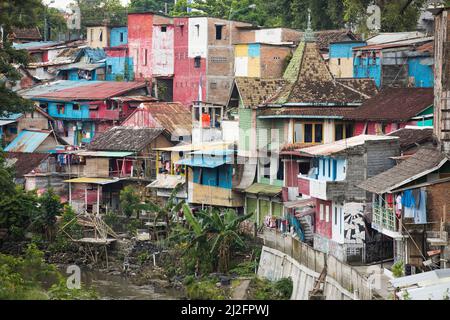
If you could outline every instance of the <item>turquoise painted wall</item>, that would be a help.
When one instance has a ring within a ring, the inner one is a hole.
[[[434,76],[433,72],[432,63],[433,59],[429,57],[414,57],[408,59],[408,76],[415,78],[415,87],[434,87]]]
[[[330,44],[329,49],[329,57],[332,58],[352,58],[353,56],[353,50],[351,50],[355,47],[361,47],[366,45],[366,42],[345,42],[341,43],[334,43]]]
[[[82,120],[85,119],[89,119],[89,105],[79,105],[79,110],[74,110],[73,105],[75,104],[71,102],[57,102],[51,101],[53,102],[48,102],[48,112],[50,116],[60,119],[78,119]],[[58,112],[58,104],[64,104],[64,112],[62,113]]]
[[[117,76],[121,76],[126,80],[134,80],[133,71],[133,61],[131,57],[106,57],[106,75],[105,79],[108,81],[116,81]],[[125,65],[128,65],[127,75],[125,75],[126,70],[125,69]]]
[[[316,177],[317,180],[326,181],[340,181],[345,180],[345,175],[346,159],[335,159],[328,157],[323,157],[318,159],[318,169]]]
[[[110,46],[113,47],[125,44],[127,44],[128,36],[128,31],[127,27],[113,27],[115,28],[111,28],[110,35]],[[122,40],[121,37],[121,33],[122,35]]]
[[[369,78],[374,79],[378,88],[381,86],[381,62],[380,58],[376,58],[375,61],[371,58],[365,58],[355,57],[353,64],[354,68],[353,67],[354,78]]]

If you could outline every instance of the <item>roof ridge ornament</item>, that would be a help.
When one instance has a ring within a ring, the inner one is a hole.
[[[312,9],[308,8],[308,16],[307,29],[305,30],[304,37],[304,42],[314,42],[315,40],[314,32],[313,32],[311,24],[311,10]]]

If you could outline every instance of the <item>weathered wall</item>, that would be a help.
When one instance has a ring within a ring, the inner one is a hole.
[[[174,74],[174,25],[153,25],[153,38],[152,60],[153,76],[170,76]]]
[[[427,207],[428,215],[427,219],[431,222],[439,222],[443,216],[444,208],[444,204],[446,208],[446,218],[447,225],[450,225],[450,182],[446,182],[427,186]],[[430,226],[432,231],[439,231],[440,223],[432,223]]]
[[[128,41],[129,53],[133,60],[133,71],[136,79],[144,79],[151,80],[152,76],[152,56],[153,20],[154,15],[150,13],[128,14]]]
[[[127,44],[128,38],[128,28],[126,27],[112,27],[110,33],[110,46],[113,47],[121,45]]]
[[[94,48],[101,48],[108,47],[109,45],[109,28],[105,26],[98,26],[94,27],[87,27],[87,42],[89,47]],[[101,38],[100,40],[100,36],[101,34]]]

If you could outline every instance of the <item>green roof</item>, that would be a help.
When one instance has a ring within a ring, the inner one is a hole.
[[[272,196],[278,195],[282,191],[282,187],[271,185],[259,183],[254,183],[244,191],[247,193],[254,194],[262,194]]]

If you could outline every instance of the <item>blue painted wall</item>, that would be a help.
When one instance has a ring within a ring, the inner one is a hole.
[[[433,66],[433,59],[430,57],[412,57],[408,59],[408,76],[415,78],[415,87],[434,87],[434,78],[432,64]]]
[[[369,78],[374,79],[375,82],[378,88],[381,86],[381,59],[376,57],[375,61],[369,57],[367,58],[355,57],[353,64],[354,68],[353,69],[354,78]]]
[[[52,117],[54,117],[60,119],[78,119],[82,120],[85,119],[89,119],[89,106],[87,105],[80,105],[79,110],[73,110],[73,103],[69,102],[57,102],[51,101],[53,102],[48,102],[48,114]],[[58,110],[57,105],[59,104],[64,104],[64,113],[59,113]]]
[[[340,43],[334,43],[330,44],[329,51],[329,57],[332,58],[352,58],[353,56],[353,50],[351,50],[355,47],[358,47],[365,46],[367,42],[344,42]]]
[[[345,176],[346,159],[336,159],[329,157],[323,157],[318,159],[318,169],[317,174],[315,178],[322,181],[341,181],[345,180],[346,174]]]
[[[133,62],[131,57],[107,57],[106,62],[106,75],[105,79],[108,81],[116,81],[116,77],[119,75],[123,76],[126,80],[130,80],[130,81],[134,79],[133,74]],[[128,64],[127,77],[125,77],[125,65]],[[107,67],[111,65],[111,68]],[[111,69],[111,72],[108,70]]]
[[[249,44],[248,47],[248,56],[254,58],[260,57],[260,44]]]
[[[230,189],[232,188],[232,165],[223,165],[216,168],[207,168],[193,167],[193,171],[194,175],[193,178],[193,182],[204,185]],[[201,175],[199,174],[201,170]]]
[[[111,47],[127,44],[128,32],[127,27],[113,27],[115,28],[111,28],[110,35],[110,45]],[[121,33],[122,35],[122,42],[121,39]]]

